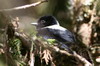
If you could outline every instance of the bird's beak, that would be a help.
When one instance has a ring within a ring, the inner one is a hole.
[[[37,23],[33,22],[35,23],[31,23],[32,25],[37,26],[39,24]]]

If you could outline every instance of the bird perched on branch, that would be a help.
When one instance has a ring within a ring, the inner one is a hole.
[[[73,33],[71,32],[67,29],[61,26],[60,25],[55,17],[51,16],[44,16],[40,18],[37,23],[31,23],[36,26],[37,30],[39,36],[41,36],[45,39],[47,40],[48,39],[54,39],[58,41],[61,45],[61,49],[62,48],[66,50],[71,53],[73,53],[73,51],[76,51],[76,48],[75,49],[75,50],[74,50],[70,48],[71,46],[76,47],[75,46],[79,48],[77,48],[78,50],[77,51],[81,49],[81,46],[78,45],[76,41],[76,39]]]
[[[68,47],[68,46],[63,43],[75,43],[75,39],[73,34],[68,30],[60,26],[58,22],[55,17],[51,16],[44,16],[40,18],[37,23],[31,23],[37,27],[38,35],[43,37],[45,39],[55,39],[60,42],[62,48],[63,48],[69,51],[70,50],[71,53],[70,47],[69,49]]]

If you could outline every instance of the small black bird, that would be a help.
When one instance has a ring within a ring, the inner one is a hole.
[[[68,30],[63,27],[61,27],[55,17],[51,16],[44,16],[40,18],[37,23],[31,23],[37,27],[38,35],[43,37],[45,39],[55,39],[59,42],[60,42],[62,48],[65,49],[66,47],[66,50],[70,50],[71,53],[71,50],[67,47],[69,46],[64,43],[75,43],[76,41],[74,35]]]
[[[54,39],[58,41],[61,45],[61,49],[62,48],[66,50],[71,53],[73,53],[73,51],[74,51],[78,52],[78,50],[81,55],[82,53],[88,55],[85,57],[89,59],[88,60],[91,62],[90,58],[89,57],[87,49],[86,51],[83,49],[82,48],[78,43],[77,45],[76,39],[73,33],[68,30],[65,28],[60,26],[60,25],[55,17],[51,16],[44,16],[40,18],[37,23],[31,23],[36,26],[38,33],[38,35],[43,37],[45,39]],[[73,50],[70,48],[71,46],[75,47]]]

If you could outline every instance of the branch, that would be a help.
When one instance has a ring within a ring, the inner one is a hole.
[[[86,59],[75,52],[74,51],[74,55],[73,56],[77,58],[82,62],[84,63],[84,66],[93,66],[90,62],[86,60]]]
[[[0,10],[1,11],[11,11],[16,10],[25,9],[30,7],[34,7],[39,5],[45,2],[49,2],[46,0],[41,0],[43,1],[38,1],[38,2],[26,5],[17,7],[12,8],[8,9],[4,9]]]
[[[72,56],[77,58],[78,59],[83,63],[84,63],[84,66],[92,66],[92,64],[83,57],[78,54],[75,52],[73,53],[75,54],[70,54],[70,53],[64,50],[61,50],[58,48],[54,49],[60,51],[59,52],[68,56]],[[53,46],[53,48],[54,48],[54,47]],[[58,50],[58,49],[59,49],[59,50]]]
[[[74,54],[69,53],[68,51],[62,50],[57,47],[48,45],[49,44],[45,44],[45,45],[44,49],[45,48],[51,51],[52,52],[58,52],[62,54],[65,54],[67,56],[71,56],[75,57],[83,63],[84,63],[84,66],[92,66],[92,64],[83,57],[78,54],[75,52],[74,53]],[[42,44],[42,41],[37,39],[33,42],[35,42],[35,44],[37,44],[43,47],[44,44],[43,42]]]

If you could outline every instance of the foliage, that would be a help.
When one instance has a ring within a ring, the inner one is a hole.
[[[15,38],[16,39],[9,40],[9,46],[10,44],[9,48],[10,46],[10,50],[9,50],[12,55],[14,59],[18,60],[18,59],[22,58],[21,53],[21,48],[22,50],[21,45],[22,47],[21,42],[19,39]]]
[[[23,58],[21,51],[23,49],[22,44],[20,40],[21,39],[15,38],[14,38],[10,40],[9,41],[8,45],[9,43],[9,53],[10,51],[12,58],[19,64],[17,65],[23,66],[27,64],[23,61],[24,56]]]

